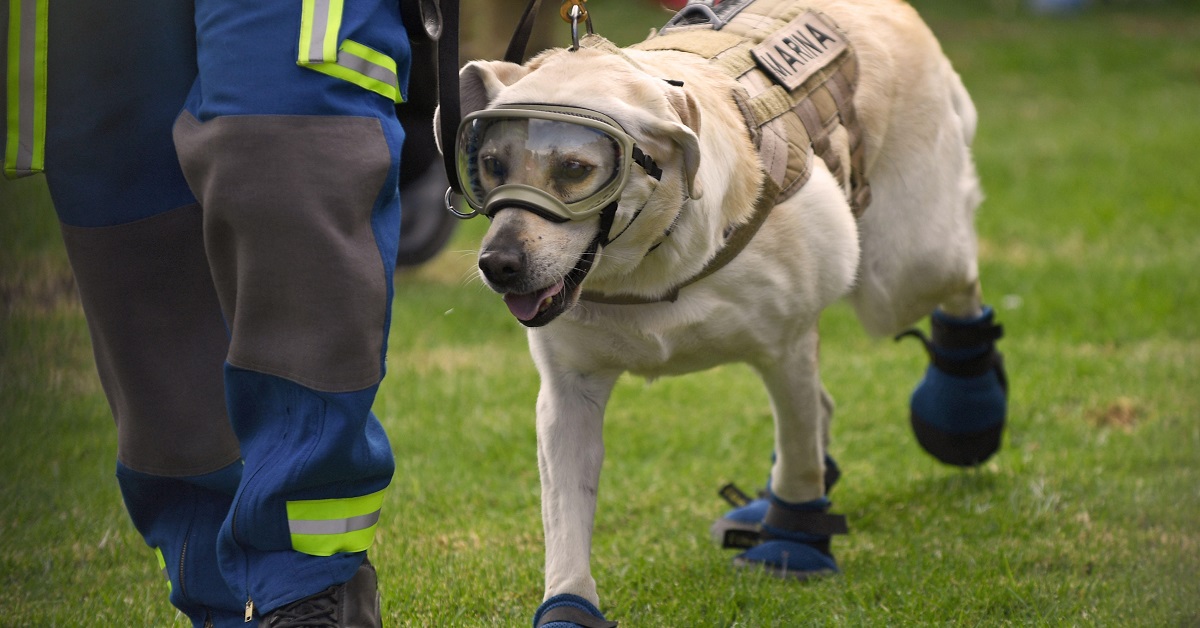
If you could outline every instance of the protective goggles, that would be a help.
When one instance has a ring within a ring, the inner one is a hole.
[[[464,198],[474,212],[458,214],[468,218],[480,213],[490,217],[502,207],[521,207],[557,221],[581,220],[597,214],[618,198],[626,183],[632,166],[636,163],[655,179],[661,178],[661,169],[635,145],[635,141],[612,119],[596,111],[574,107],[541,105],[505,105],[468,114],[459,126],[456,142],[456,164]]]

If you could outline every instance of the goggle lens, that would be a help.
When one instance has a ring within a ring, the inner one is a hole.
[[[549,119],[513,112],[513,115],[490,115],[468,118],[459,129],[457,151],[458,168],[466,199],[473,208],[482,212],[490,194],[503,186],[535,188],[561,203],[561,207],[547,209],[565,219],[577,219],[593,214],[609,202],[627,168],[625,142],[593,121],[575,122],[560,114]]]

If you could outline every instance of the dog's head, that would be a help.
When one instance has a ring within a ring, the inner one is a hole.
[[[501,62],[471,62],[461,72],[462,111],[468,112],[454,144],[466,203],[492,221],[479,253],[480,275],[489,287],[503,296],[512,314],[527,327],[546,325],[576,304],[587,278],[620,277],[632,272],[674,222],[687,196],[696,197],[699,115],[694,101],[679,87],[645,73],[619,54],[585,48],[574,51],[550,51],[523,65]]]

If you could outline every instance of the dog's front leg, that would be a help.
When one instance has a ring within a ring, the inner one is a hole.
[[[537,405],[537,429],[538,455],[542,492],[542,510],[545,540],[545,600],[565,594],[578,596],[598,605],[596,585],[590,571],[590,550],[599,479],[604,453],[602,428],[604,410],[619,373],[587,374],[562,370],[539,359],[542,380]]]
[[[828,427],[823,423],[829,420],[822,408],[822,393],[818,365],[818,334],[814,327],[774,361],[756,366],[770,396],[775,424],[775,459],[771,474],[771,492],[782,499],[791,502],[806,502],[824,497],[825,450]]]
[[[830,536],[846,532],[844,518],[827,513],[830,503],[825,495],[826,480],[825,449],[832,409],[820,383],[817,359],[818,336],[814,326],[791,345],[754,365],[769,392],[775,419],[775,459],[766,496],[726,514],[714,529],[741,528],[750,523],[758,532],[760,542],[735,558],[735,565],[760,567],[777,576],[801,578],[838,571],[830,549]]]

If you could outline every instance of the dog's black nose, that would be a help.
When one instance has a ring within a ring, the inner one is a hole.
[[[488,281],[498,286],[505,286],[517,280],[523,272],[524,262],[524,254],[517,248],[506,247],[497,249],[488,249],[482,252],[479,257],[478,265]]]

